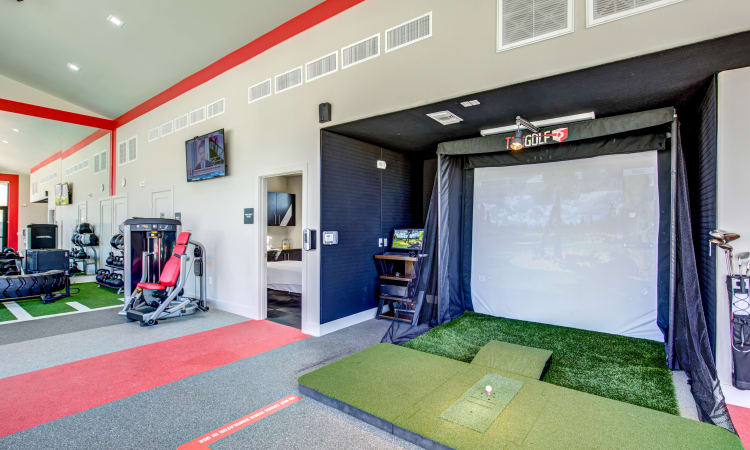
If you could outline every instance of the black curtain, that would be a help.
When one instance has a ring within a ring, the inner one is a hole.
[[[674,355],[676,359],[671,368],[680,367],[686,372],[701,420],[735,431],[727,409],[716,371],[706,319],[704,313],[694,249],[690,213],[690,204],[686,171],[679,128],[677,124],[675,149],[676,155],[676,171],[675,238],[676,250],[675,291],[672,328]]]

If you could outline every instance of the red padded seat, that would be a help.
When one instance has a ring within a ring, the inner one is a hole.
[[[138,287],[149,290],[165,290],[166,286],[160,284],[154,283],[138,283],[137,286]]]
[[[181,232],[178,237],[172,255],[167,262],[164,267],[161,274],[160,279],[158,284],[154,283],[139,283],[138,287],[149,290],[163,290],[169,287],[175,286],[179,278],[181,267],[181,261],[180,256],[184,255],[190,236],[190,232]]]

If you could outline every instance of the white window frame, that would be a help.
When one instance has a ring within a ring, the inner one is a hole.
[[[574,23],[574,0],[567,0],[568,4],[568,15],[567,22],[568,26],[564,29],[552,32],[520,41],[507,45],[503,45],[502,41],[503,35],[502,21],[503,15],[503,0],[497,0],[497,21],[496,50],[498,53],[531,44],[550,39],[574,32],[575,28]]]
[[[413,18],[393,27],[386,29],[384,35],[384,45],[385,53],[389,53],[432,37],[433,33],[433,15],[432,11],[414,18]],[[427,16],[431,17],[430,18],[429,23],[429,34],[412,41],[405,43],[389,49],[388,46],[388,33],[391,31],[404,25],[423,18]]]
[[[310,82],[338,72],[340,67],[339,55],[338,50],[319,57],[311,61],[307,62],[304,66],[304,70],[305,82],[308,83]],[[336,58],[336,66],[335,70],[328,72],[324,74],[313,77],[309,77],[308,66],[312,63],[323,59],[332,56],[333,54]]]
[[[589,28],[607,23],[662,7],[682,2],[684,0],[663,0],[626,11],[621,11],[623,12],[613,14],[609,16],[598,19],[593,18],[594,11],[593,0],[586,0],[586,27]]]
[[[344,70],[378,57],[381,55],[381,47],[383,46],[382,39],[379,32],[377,33],[353,43],[345,46],[341,48],[341,55],[340,59],[341,65],[341,70]],[[344,65],[344,60],[343,56],[344,50],[355,46],[359,44],[375,38],[376,36],[378,39],[378,51],[377,53],[359,61],[352,63],[348,65]]]
[[[127,152],[127,162],[128,164],[133,162],[137,160],[139,152],[139,148],[137,135],[129,138],[126,142],[128,143]],[[135,158],[131,159],[130,158],[130,151],[129,144],[131,140],[135,140],[136,156]]]
[[[219,116],[224,114],[226,111],[226,99],[227,98],[223,97],[219,99],[206,105],[206,116],[207,120],[212,119]],[[209,116],[209,106],[215,105],[215,104],[221,102],[223,102],[223,108],[222,112],[215,114]]]
[[[127,146],[128,140],[124,140],[119,142],[118,141],[116,154],[117,162],[118,166],[122,166],[126,165],[129,161],[128,160],[128,144]],[[125,161],[121,163],[120,156],[120,150],[122,145],[126,146],[125,147]]]

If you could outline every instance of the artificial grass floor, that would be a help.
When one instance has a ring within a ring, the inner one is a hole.
[[[4,322],[9,321],[16,320],[16,317],[12,314],[10,312],[1,302],[0,305],[0,322]]]
[[[549,383],[596,395],[677,415],[679,411],[670,370],[666,366],[663,344],[653,341],[559,326],[496,317],[466,311],[461,317],[435,328],[404,345],[409,348],[469,363],[481,348],[491,340],[503,341],[552,351],[549,368],[542,380]]]
[[[57,300],[51,303],[45,304],[39,298],[24,300],[17,300],[16,303],[29,313],[32,317],[38,317],[78,311],[70,305],[66,302],[75,301],[89,308],[94,309],[110,306],[118,305],[122,305],[122,301],[119,300],[120,296],[115,291],[104,288],[99,288],[96,283],[78,283],[71,286],[71,295],[70,297]],[[74,294],[78,288],[80,292]]]
[[[350,405],[396,426],[456,449],[493,448],[742,448],[738,437],[723,428],[641,407],[565,388],[533,379],[389,344],[378,344],[302,376],[298,380],[301,385],[340,403],[334,406],[365,420],[356,410],[340,404]],[[491,372],[523,382],[522,387],[486,431],[482,433],[441,418],[442,414],[476,383]]]

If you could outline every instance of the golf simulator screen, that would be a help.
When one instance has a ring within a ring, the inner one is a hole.
[[[657,291],[659,214],[657,156],[656,151],[556,162],[475,169],[474,189],[471,290],[474,309],[480,313],[662,341],[663,336],[657,325]]]

